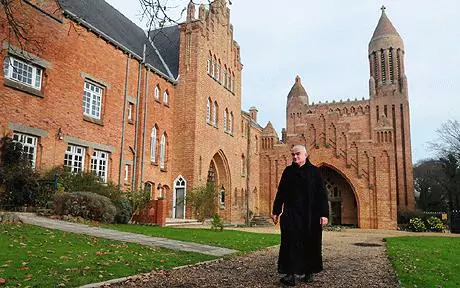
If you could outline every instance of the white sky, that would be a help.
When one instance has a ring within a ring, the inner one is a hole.
[[[264,127],[270,120],[280,136],[281,128],[285,127],[285,110],[287,94],[294,83],[295,76],[299,74],[311,102],[368,98],[368,80],[369,76],[367,54],[368,44],[381,14],[380,6],[385,5],[387,15],[403,39],[405,47],[405,65],[409,88],[412,152],[413,162],[433,156],[427,142],[436,140],[436,129],[449,119],[459,120],[460,94],[460,19],[458,15],[460,0],[433,1],[429,0],[364,0],[354,1],[332,0],[325,1],[307,0],[232,0],[230,21],[234,26],[234,39],[240,44],[243,67],[242,96],[242,109],[247,111],[252,105],[258,108],[258,123]],[[111,5],[141,27],[146,28],[140,21],[140,6],[137,0],[107,0]],[[178,12],[187,5],[188,0],[169,0],[170,6],[176,6]]]

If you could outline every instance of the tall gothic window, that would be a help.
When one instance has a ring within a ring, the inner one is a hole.
[[[389,51],[389,79],[391,83],[394,83],[394,67],[393,63],[394,59],[393,54],[393,48],[390,48]]]
[[[151,135],[151,139],[150,156],[151,162],[156,163],[157,159],[156,157],[157,135],[157,129],[156,125],[152,128]]]
[[[215,101],[213,105],[212,118],[213,123],[214,127],[217,127],[218,125],[218,105],[216,101]]]
[[[209,125],[211,122],[211,101],[209,97],[207,100],[206,120],[206,121]]]
[[[387,79],[386,71],[385,58],[385,50],[382,49],[381,52],[381,60],[380,58],[381,66],[382,82],[385,83]]]
[[[160,169],[165,169],[166,165],[164,164],[166,164],[167,142],[167,138],[165,133],[163,133],[161,137],[160,146]]]

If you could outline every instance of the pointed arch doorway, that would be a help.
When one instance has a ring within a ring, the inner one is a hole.
[[[337,171],[333,168],[325,165],[320,167],[320,171],[323,178],[326,189],[328,193],[328,197],[330,210],[330,223],[333,225],[342,225],[358,227],[358,221],[357,212],[358,210],[357,203],[353,189],[349,182]]]
[[[218,191],[218,199],[216,199],[216,206],[218,203],[221,209],[225,209],[227,200],[230,198],[226,196],[231,194],[231,189],[230,172],[228,162],[226,157],[222,150],[220,150],[216,153],[215,153],[209,164],[207,178],[207,183],[213,182],[215,186]]]

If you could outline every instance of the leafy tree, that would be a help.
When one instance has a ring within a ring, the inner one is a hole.
[[[417,193],[418,191],[417,204],[417,208],[423,211],[446,211],[447,207],[447,200],[444,189],[441,184],[445,177],[442,168],[441,162],[433,159],[428,160],[423,160],[414,166],[414,187]]]
[[[215,183],[211,181],[205,185],[194,188],[187,194],[187,204],[191,205],[194,216],[200,221],[203,221],[216,215],[217,209],[217,202],[218,192],[216,188]]]
[[[23,152],[22,144],[15,142],[10,138],[6,136],[0,140],[1,149],[0,182],[0,204],[6,208],[13,208],[26,205],[33,206],[36,204],[36,199],[39,194],[40,189],[38,173],[33,169],[27,154]]]

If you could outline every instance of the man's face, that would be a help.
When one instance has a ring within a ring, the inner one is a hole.
[[[294,162],[298,165],[301,166],[306,163],[306,152],[302,149],[295,147],[291,150],[291,153],[293,161]]]

